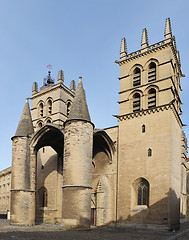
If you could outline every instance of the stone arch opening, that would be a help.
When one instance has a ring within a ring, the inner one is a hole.
[[[91,224],[93,225],[100,226],[109,222],[111,218],[111,211],[109,211],[110,207],[109,205],[111,201],[111,193],[108,181],[106,177],[104,176],[103,176],[99,178],[94,188],[94,193],[92,196],[91,203]]]
[[[105,175],[108,171],[108,168],[111,163],[112,165],[113,157],[115,150],[114,144],[112,140],[104,130],[96,130],[93,136],[93,161],[92,180],[92,184],[91,207],[91,224],[93,225],[97,225],[99,226],[107,222],[108,222],[109,218],[108,205],[110,201],[110,192],[108,182],[105,176]]]
[[[59,129],[54,126],[48,124],[43,127],[37,132],[35,134],[31,141],[31,147],[35,155],[35,170],[36,176],[35,180],[36,198],[36,222],[54,222],[56,218],[61,218],[61,214],[62,196],[61,184],[62,182],[63,148],[64,138],[63,134]],[[48,197],[48,201],[45,201],[45,197]],[[42,202],[44,202],[45,206],[42,206]],[[41,191],[45,189],[47,191]],[[57,216],[58,213],[60,216]]]
[[[114,144],[113,142],[106,132],[101,130],[94,133],[93,140],[93,166],[94,172],[98,172],[103,170],[107,165],[112,163],[113,154],[115,150]]]

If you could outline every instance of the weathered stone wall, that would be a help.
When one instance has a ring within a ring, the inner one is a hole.
[[[11,167],[8,168],[0,172],[0,214],[7,214],[8,211],[10,211],[10,196],[11,180]]]
[[[62,182],[62,176],[58,171],[58,161],[59,161],[57,153],[49,146],[47,146],[40,149],[39,150],[37,154],[37,186],[36,188],[37,206],[36,205],[37,210],[36,221],[55,222],[56,222],[57,218],[61,218],[60,212],[61,214],[62,196],[62,188],[61,190]],[[40,192],[41,188],[45,188],[47,192],[47,202],[46,206],[43,206],[42,201],[43,201],[43,197]]]
[[[90,206],[91,202],[91,192],[92,170],[92,151],[93,131],[93,127],[91,123],[84,121],[71,121],[66,123],[65,127],[64,140],[65,141],[64,148],[63,176],[63,217],[64,223],[69,224],[73,222],[77,225],[89,225],[91,212]],[[70,216],[71,206],[73,207],[74,214]]]
[[[46,124],[49,119],[52,123],[54,123],[63,127],[63,123],[67,118],[67,105],[68,101],[72,102],[73,101],[74,93],[65,86],[61,84],[57,84],[54,86],[48,87],[32,95],[32,105],[31,109],[32,119],[35,131],[39,129],[38,124],[41,121],[42,125]],[[50,98],[52,101],[52,112],[50,115],[48,112],[48,105],[47,103]],[[43,116],[39,116],[39,104],[43,102]]]
[[[35,222],[35,190],[31,190],[30,173],[30,158],[29,147],[30,139],[27,135],[27,137],[13,137],[12,163],[12,167],[11,188],[11,216],[10,220],[11,224],[29,225],[33,225]]]

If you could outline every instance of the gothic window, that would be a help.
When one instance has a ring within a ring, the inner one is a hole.
[[[148,207],[149,201],[149,187],[147,183],[148,182],[142,181],[138,184],[138,192],[137,201],[137,205],[147,205]]]
[[[140,94],[139,93],[135,93],[133,96],[133,112],[140,111]]]
[[[148,157],[151,157],[152,155],[152,149],[149,148],[148,151]]]
[[[148,82],[156,80],[156,64],[153,62],[152,61],[149,65],[148,76]]]
[[[148,95],[148,108],[151,108],[156,107],[156,90],[153,88],[149,90]]]
[[[136,67],[133,73],[133,87],[137,86],[141,84],[141,70],[137,67]]]
[[[67,116],[69,116],[71,108],[71,102],[68,102],[67,105]]]
[[[145,133],[145,125],[143,123],[142,128],[142,133]]]
[[[52,114],[52,100],[50,98],[47,103],[47,109],[48,113],[47,111],[48,115]]]
[[[40,102],[39,107],[39,117],[43,117],[43,107],[44,107],[42,102],[41,104]]]

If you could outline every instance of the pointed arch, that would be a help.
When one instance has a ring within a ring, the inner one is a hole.
[[[138,206],[143,205],[149,207],[149,199],[150,189],[150,185],[147,179],[146,179],[142,177],[141,177],[137,179],[136,179],[133,184],[134,194],[134,206]]]
[[[69,116],[72,104],[71,100],[69,100],[66,102],[67,112],[67,116]]]
[[[41,100],[38,104],[38,114],[39,118],[42,118],[44,115],[44,102],[42,101]]]
[[[113,142],[112,140],[107,133],[103,130],[94,130],[93,141],[93,158],[94,158],[96,154],[96,150],[98,149],[102,149],[107,155],[111,164],[113,156],[113,155],[115,151],[115,147]]]
[[[50,146],[60,155],[58,156],[63,156],[63,148],[64,136],[61,130],[51,124],[46,124],[35,133],[31,140],[31,142],[30,146],[36,151],[45,146]]]
[[[51,115],[52,113],[52,106],[53,102],[52,98],[48,98],[46,102],[47,111],[47,115]]]
[[[111,218],[111,214],[109,210],[111,202],[112,195],[107,177],[103,176],[98,180],[95,191],[95,204],[94,202],[95,210],[95,225],[100,226],[105,224],[109,222]]]

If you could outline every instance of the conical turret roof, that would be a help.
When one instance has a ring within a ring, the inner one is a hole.
[[[15,135],[16,136],[25,136],[33,134],[34,131],[32,121],[28,100],[27,99],[21,116]]]
[[[86,100],[85,93],[84,88],[83,90],[82,78],[80,77],[78,85],[74,99],[72,105],[69,116],[68,120],[82,120],[91,121],[90,117]]]

